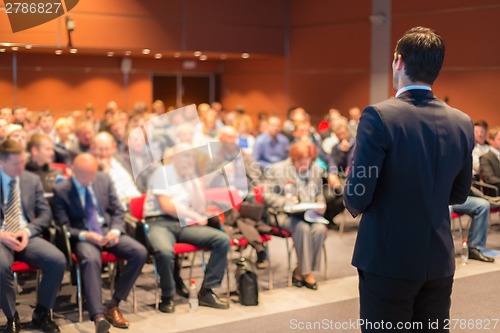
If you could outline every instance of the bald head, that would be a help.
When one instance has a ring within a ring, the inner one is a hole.
[[[87,187],[92,184],[95,179],[98,169],[98,164],[96,158],[92,155],[88,153],[83,153],[78,155],[75,159],[73,163],[73,173],[75,177],[82,186]]]
[[[110,133],[106,132],[100,132],[92,139],[91,150],[92,154],[98,159],[110,159],[115,154],[116,150],[116,141]]]
[[[225,126],[219,130],[219,141],[222,142],[226,142],[235,143],[237,142],[238,134],[235,128],[229,126]]]

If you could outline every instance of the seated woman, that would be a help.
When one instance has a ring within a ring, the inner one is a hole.
[[[290,147],[289,159],[273,164],[269,171],[263,196],[265,204],[282,212],[286,204],[285,187],[293,187],[294,201],[302,203],[320,203],[324,207],[316,209],[316,213],[323,214],[325,209],[322,185],[321,169],[312,163],[317,158],[317,151],[315,145],[308,140],[301,140]],[[298,287],[304,286],[315,291],[318,287],[312,271],[319,271],[321,260],[321,252],[326,236],[325,224],[321,223],[313,223],[304,221],[304,212],[287,213],[281,212],[277,218],[281,226],[292,234],[298,260],[298,267],[294,270],[292,280],[294,285]]]

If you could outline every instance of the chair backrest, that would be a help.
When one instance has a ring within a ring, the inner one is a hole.
[[[69,176],[67,172],[67,166],[63,163],[50,163],[50,168],[56,169],[60,169],[63,173],[64,177],[68,177]]]
[[[238,210],[243,200],[239,193],[237,189],[233,189],[229,190],[226,188],[208,188],[204,190],[205,198],[208,202],[213,202],[217,203],[218,202],[223,203],[230,204],[232,208],[234,208]]]
[[[64,226],[59,226],[55,227],[56,229],[55,240],[54,242],[57,248],[65,255],[67,263],[67,269],[70,270],[73,268],[74,263],[72,255],[72,251],[67,228],[63,225]]]
[[[144,217],[144,203],[146,198],[146,194],[141,195],[141,196],[130,199],[129,205],[130,213],[133,217],[141,221]]]

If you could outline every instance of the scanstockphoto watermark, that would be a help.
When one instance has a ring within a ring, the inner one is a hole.
[[[383,321],[369,321],[365,319],[351,319],[344,321],[338,321],[326,318],[318,321],[303,321],[296,319],[290,319],[289,324],[289,330],[312,331],[335,331],[339,332],[354,331],[358,331],[362,329],[387,331],[392,330],[396,331],[407,330],[417,331],[424,330],[425,325],[421,322],[399,322],[395,323]]]
[[[35,27],[55,19],[69,12],[78,4],[79,0],[4,0],[5,6],[5,13],[7,14],[11,27],[12,32],[14,33]]]

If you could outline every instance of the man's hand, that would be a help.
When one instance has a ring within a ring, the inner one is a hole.
[[[17,252],[19,252],[23,251],[26,247],[29,241],[29,234],[27,230],[25,229],[20,229],[15,235],[15,236],[20,242]]]
[[[340,144],[339,146],[340,150],[344,152],[348,152],[351,147],[351,143],[347,139],[343,139]]]
[[[107,173],[110,171],[111,165],[111,161],[112,160],[108,159],[97,158],[97,160],[99,167],[102,172]]]
[[[118,244],[121,236],[114,232],[108,232],[108,233],[105,237],[107,247],[112,247]]]
[[[20,252],[17,250],[19,249],[21,245],[21,241],[18,240],[16,234],[9,232],[5,231],[1,231],[0,234],[0,242],[12,250],[16,252]]]
[[[107,239],[106,239],[101,235],[95,232],[90,231],[86,231],[84,235],[86,241],[87,241],[96,245],[101,246],[101,247],[106,245],[108,241]]]
[[[336,189],[342,186],[341,185],[341,184],[338,176],[334,174],[330,174],[328,177],[328,183],[332,188]]]

